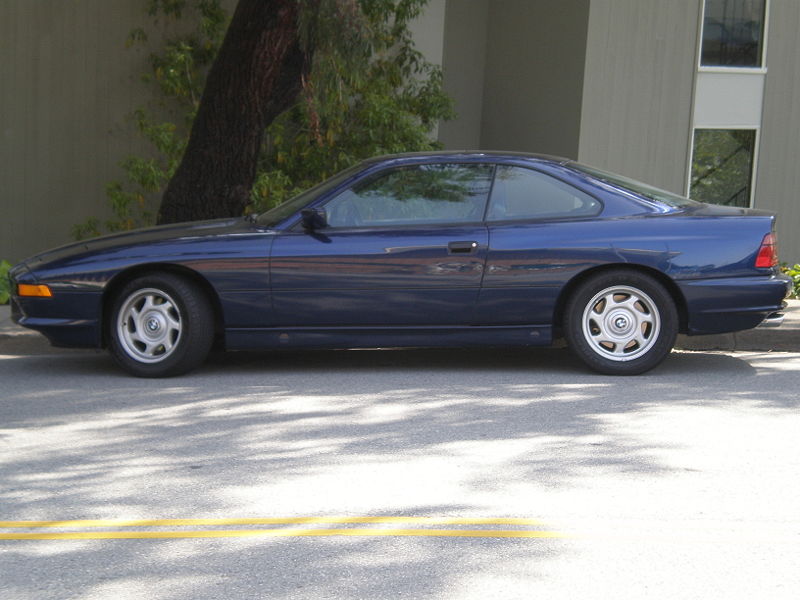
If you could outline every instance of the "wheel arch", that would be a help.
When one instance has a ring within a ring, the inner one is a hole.
[[[554,329],[561,335],[563,324],[565,306],[569,298],[584,281],[598,274],[610,271],[629,271],[648,275],[664,286],[674,301],[679,320],[679,333],[685,333],[688,328],[688,311],[686,301],[680,289],[670,277],[658,270],[644,265],[628,263],[612,263],[591,268],[581,272],[568,281],[559,294],[555,305],[553,319]]]
[[[129,282],[139,277],[150,274],[166,273],[182,277],[196,284],[202,289],[210,303],[213,311],[215,344],[223,341],[224,331],[224,319],[221,303],[217,292],[208,280],[196,271],[184,266],[168,263],[148,263],[127,268],[113,277],[105,287],[103,294],[101,322],[101,347],[107,347],[110,324],[109,320],[112,309],[112,305],[120,290]]]

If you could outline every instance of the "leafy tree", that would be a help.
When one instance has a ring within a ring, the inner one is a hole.
[[[266,209],[366,157],[384,153],[436,149],[438,145],[429,137],[439,120],[452,117],[452,103],[442,89],[441,69],[427,62],[414,47],[408,24],[420,14],[428,0],[300,0],[290,3],[298,8],[290,38],[294,60],[282,67],[286,88],[258,118],[218,120],[214,107],[206,113],[204,128],[215,128],[216,141],[205,149],[187,148],[187,131],[203,111],[200,90],[218,87],[224,111],[241,103],[232,78],[214,82],[215,66],[250,59],[262,68],[269,57],[238,46],[222,61],[213,62],[227,42],[222,41],[226,20],[218,0],[148,0],[148,13],[155,19],[179,19],[185,14],[198,24],[189,34],[172,37],[161,50],[152,54],[148,81],[156,86],[163,106],[171,118],[161,122],[142,109],[132,116],[138,129],[157,151],[152,158],[130,157],[123,163],[129,183],[112,182],[107,190],[117,219],[106,225],[108,229],[128,229],[153,221],[148,202],[176,175],[169,187],[181,190],[175,203],[167,192],[161,212],[162,222],[234,215]],[[220,171],[204,168],[204,160],[190,160],[182,175],[178,164],[192,153],[210,153],[202,158],[227,162],[228,145],[216,143],[229,132],[228,125],[235,128],[234,138],[247,135],[248,151],[236,157],[238,183],[220,183]],[[247,25],[265,33],[265,14],[248,13]],[[131,33],[130,43],[145,43],[149,36],[141,29]],[[76,234],[95,234],[100,231],[97,222]],[[226,38],[237,37],[236,12]],[[253,9],[253,0],[240,0],[237,9]],[[210,179],[205,177],[207,171],[215,171]],[[264,2],[278,8],[280,2]]]
[[[301,32],[301,12],[318,13],[322,0],[239,0],[230,25],[217,55],[211,67],[183,157],[163,196],[158,217],[159,224],[202,218],[215,218],[241,214],[248,205],[265,127],[293,103],[310,71],[316,43],[311,31]]]
[[[428,0],[359,0],[358,5],[367,33],[366,44],[345,50],[336,41],[336,21],[322,21],[334,30],[319,35],[326,42],[318,48],[310,77],[303,88],[301,101],[278,118],[268,129],[252,196],[254,209],[260,211],[280,203],[304,189],[367,157],[396,152],[433,150],[440,146],[429,136],[440,120],[452,118],[452,100],[443,92],[441,69],[427,62],[415,48],[408,24],[421,13]]]

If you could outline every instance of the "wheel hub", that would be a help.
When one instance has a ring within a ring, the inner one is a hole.
[[[151,316],[147,319],[146,324],[147,331],[150,333],[157,333],[162,329],[162,325],[156,317]]]
[[[635,327],[636,320],[624,311],[620,310],[616,310],[611,313],[607,320],[607,329],[610,334],[620,338],[624,338],[629,337]]]

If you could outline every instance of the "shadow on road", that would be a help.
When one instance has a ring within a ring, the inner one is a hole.
[[[0,497],[4,519],[134,518],[335,514],[483,515],[486,509],[477,498],[508,494],[510,514],[486,516],[526,516],[512,500],[517,482],[533,482],[545,492],[567,487],[593,470],[654,477],[673,473],[678,467],[658,461],[660,445],[612,425],[619,416],[668,408],[758,403],[765,410],[797,410],[799,402],[784,356],[674,352],[661,367],[643,376],[624,378],[595,375],[587,370],[564,349],[419,350],[215,354],[199,371],[181,378],[145,381],[124,375],[106,354],[80,351],[13,355],[7,339],[0,349],[0,376],[4,389],[0,405]],[[145,590],[156,584],[170,591],[165,597],[186,600],[247,582],[259,597],[392,597],[391,590],[406,590],[411,597],[432,597],[458,584],[458,574],[511,558],[535,564],[569,548],[567,542],[508,540],[499,545],[480,540],[456,540],[448,548],[447,560],[425,539],[355,539],[209,540],[202,543],[202,561],[197,560],[198,545],[180,541],[61,542],[51,547],[49,559],[64,578],[77,577],[71,566],[107,561],[104,577],[72,582],[86,596],[114,591],[116,585]],[[47,579],[37,584],[6,570],[6,586],[40,598],[59,597]],[[26,561],[37,555],[37,541],[3,547],[6,561]],[[787,377],[787,384],[764,398],[763,379]],[[158,566],[143,575],[135,569],[144,563]],[[313,568],[297,569],[312,558]]]

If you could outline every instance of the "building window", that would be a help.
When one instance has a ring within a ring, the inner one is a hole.
[[[709,203],[743,207],[750,206],[753,178],[753,172],[756,141],[756,131],[751,129],[695,129],[694,136],[690,195],[692,199]]]
[[[701,67],[724,67],[757,68],[763,67],[763,53],[766,0],[705,0],[701,60]]]

